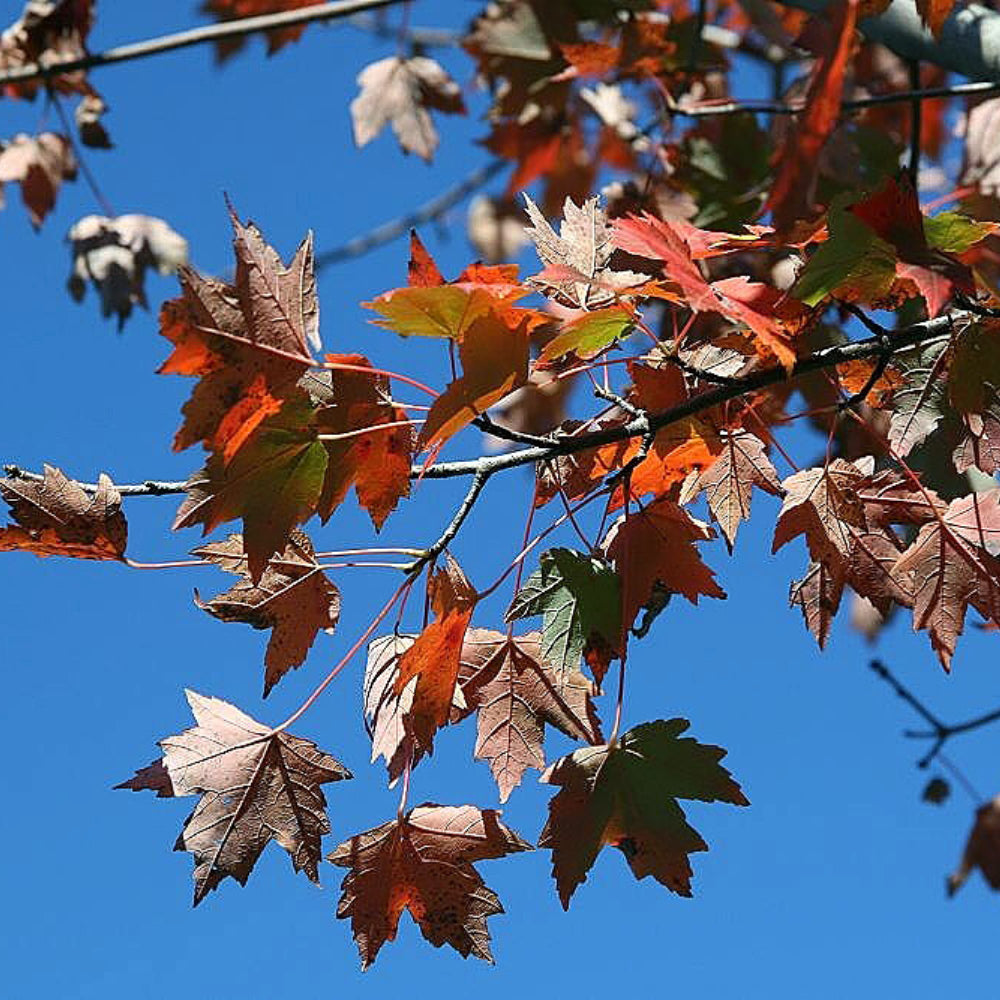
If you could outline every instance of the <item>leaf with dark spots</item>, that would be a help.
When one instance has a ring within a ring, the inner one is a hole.
[[[497,895],[486,886],[472,863],[532,849],[531,845],[498,820],[498,812],[470,806],[441,806],[427,802],[397,819],[350,838],[327,857],[333,864],[350,869],[343,881],[337,916],[350,919],[364,970],[373,963],[384,942],[395,940],[402,911],[408,910],[425,938],[436,948],[448,943],[464,957],[471,955],[493,963],[486,918],[504,912]]]

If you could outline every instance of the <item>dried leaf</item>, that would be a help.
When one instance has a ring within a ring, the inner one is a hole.
[[[303,664],[319,630],[333,631],[339,619],[341,602],[339,589],[327,579],[317,563],[312,543],[302,531],[294,531],[283,551],[270,559],[259,581],[254,583],[250,578],[242,536],[232,534],[226,542],[208,544],[192,551],[193,555],[217,564],[226,571],[240,575],[242,579],[227,591],[203,602],[196,588],[195,604],[221,621],[246,623],[257,629],[272,629],[265,657],[264,698],[287,671]]]
[[[26,0],[21,16],[0,34],[0,71],[17,69],[32,64],[46,64],[80,59],[87,56],[86,39],[93,22],[93,0]],[[13,81],[4,85],[3,90],[9,96],[33,99],[39,90],[49,85],[61,93],[93,94],[84,72],[77,71],[48,78]]]
[[[143,215],[130,214],[111,218],[98,215],[88,215],[78,221],[69,231],[67,238],[71,245],[73,267],[68,283],[70,293],[77,302],[83,299],[88,281],[92,283],[100,298],[102,316],[106,318],[116,313],[120,330],[136,304],[148,309],[144,286],[146,270],[150,268],[163,275],[172,274],[188,261],[188,243],[162,219]]]
[[[39,229],[46,215],[54,208],[57,193],[63,181],[76,179],[77,167],[71,144],[65,136],[45,132],[33,137],[21,133],[10,140],[0,144],[0,207],[3,207],[2,184],[10,182],[20,182],[22,198],[34,228]]]
[[[587,310],[597,309],[613,303],[618,292],[642,282],[646,277],[626,271],[613,270],[610,265],[615,246],[612,240],[612,227],[596,196],[577,206],[570,198],[566,199],[563,210],[564,217],[558,235],[529,196],[525,194],[526,209],[532,226],[526,230],[534,243],[546,270],[532,280],[543,291],[567,306]],[[556,278],[545,276],[555,268]]]
[[[438,144],[438,135],[427,109],[432,108],[446,113],[465,114],[465,108],[459,86],[435,60],[422,56],[415,56],[408,59],[392,56],[367,65],[357,77],[360,92],[350,106],[355,142],[360,148],[374,139],[386,124],[390,123],[403,151],[416,153],[429,163]]]
[[[543,733],[545,724],[554,726],[570,737],[595,744],[601,740],[599,724],[592,698],[599,690],[576,669],[558,670],[544,660],[541,649],[542,638],[538,632],[509,638],[503,633],[474,628],[467,632],[462,653],[462,691],[468,711],[477,711],[476,758],[488,761],[499,790],[501,802],[505,802],[528,768],[544,770]]]
[[[223,21],[255,16],[281,11],[289,11],[316,5],[314,0],[205,0],[201,8],[202,12]],[[288,44],[299,39],[307,26],[305,23],[267,31],[268,55],[272,55]],[[247,41],[246,35],[234,38],[222,39],[216,42],[216,57],[221,63],[242,49]]]
[[[290,854],[293,866],[317,883],[322,835],[331,832],[321,784],[352,778],[352,773],[310,741],[265,727],[227,702],[190,691],[185,692],[197,726],[159,742],[165,754],[160,764],[165,769],[174,795],[201,795],[201,800],[187,820],[174,848],[194,854],[195,906],[227,876],[244,886],[263,849],[273,839]],[[115,787],[158,790],[166,787],[156,764],[137,772],[136,777]]]
[[[754,435],[745,432],[736,434],[730,433],[722,438],[722,451],[712,465],[700,474],[695,489],[704,492],[710,511],[719,525],[731,553],[740,523],[749,518],[752,491],[754,486],[774,496],[782,496],[783,490],[775,470],[765,451],[763,442]]]
[[[104,100],[95,93],[85,95],[75,109],[74,116],[80,139],[83,145],[92,148],[100,148],[105,149],[112,148],[113,144],[103,123],[102,119],[108,108]]]
[[[810,215],[813,205],[820,154],[838,121],[846,71],[855,42],[857,3],[845,1],[832,12],[828,35],[814,65],[807,95],[805,111],[787,133],[786,141],[774,157],[778,170],[766,207],[771,210],[776,228],[786,230]]]
[[[925,524],[907,550],[899,556],[891,571],[894,580],[913,594],[913,626],[915,630],[928,629],[932,645],[945,669],[949,671],[958,636],[963,632],[966,609],[970,604],[987,619],[1000,623],[1000,562],[995,558],[1000,549],[1000,489],[954,499],[938,519]]]
[[[17,478],[0,479],[0,495],[10,505],[15,524],[0,529],[0,551],[22,550],[41,556],[58,555],[97,560],[123,560],[127,541],[127,522],[121,510],[121,497],[108,476],[101,474],[96,494],[89,494],[55,467],[44,465],[44,479],[40,482]]]
[[[616,744],[583,748],[557,761],[540,779],[561,789],[549,804],[549,817],[538,844],[553,849],[553,873],[564,910],[604,845],[619,847],[637,879],[650,875],[677,894],[691,896],[689,854],[708,849],[701,837],[687,822],[677,798],[728,802],[735,805],[749,805],[738,784],[719,763],[726,751],[679,736],[690,726],[686,719],[645,723],[622,735]]]
[[[950,897],[960,889],[974,869],[978,868],[989,886],[994,889],[1000,889],[1000,795],[977,809],[974,823],[968,838],[959,867],[947,880],[947,892]]]
[[[350,869],[343,882],[343,892],[336,912],[339,919],[350,917],[363,969],[369,968],[384,943],[395,939],[402,910],[408,909],[426,939],[437,948],[447,943],[465,957],[471,954],[492,963],[486,918],[503,912],[498,896],[485,885],[472,863],[532,849],[531,845],[499,821],[497,811],[468,806],[441,806],[427,802],[398,819],[355,836],[327,856],[332,863]]]

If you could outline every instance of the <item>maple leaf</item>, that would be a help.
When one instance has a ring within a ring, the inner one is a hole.
[[[974,869],[979,869],[988,885],[994,889],[1000,889],[1000,795],[992,800],[977,808],[974,823],[967,840],[959,867],[947,879],[947,890],[949,897],[955,894],[964,884]]]
[[[626,629],[633,623],[639,610],[649,602],[658,586],[683,595],[696,605],[700,595],[723,599],[726,595],[715,581],[714,574],[701,559],[693,543],[715,537],[711,527],[692,517],[681,507],[669,499],[662,499],[618,519],[609,531],[604,543],[607,553],[614,561],[616,570],[622,579],[622,624]]]
[[[799,303],[773,287],[738,276],[711,283],[704,277],[695,262],[692,246],[700,231],[693,227],[645,214],[615,219],[613,240],[616,246],[629,253],[661,261],[664,276],[679,288],[685,304],[694,312],[714,312],[746,324],[759,340],[762,347],[775,356],[786,369],[790,370],[796,360],[795,339],[809,321],[811,313]]]
[[[987,619],[1000,623],[1000,562],[995,558],[1000,551],[1000,489],[954,499],[938,518],[923,525],[910,546],[898,558],[891,570],[893,578],[913,595],[913,630],[928,630],[932,645],[945,669],[949,671],[958,636],[963,632],[966,609],[970,604]]]
[[[357,78],[360,91],[350,106],[355,142],[360,148],[374,139],[386,124],[390,123],[404,153],[414,152],[429,163],[438,144],[438,135],[427,109],[432,108],[446,113],[465,114],[465,108],[459,86],[435,60],[422,56],[414,56],[407,59],[393,56],[372,63],[364,68]]]
[[[855,41],[854,37],[857,20],[857,4],[850,0],[832,12],[828,35],[815,63],[806,98],[804,113],[798,117],[794,127],[788,130],[786,140],[773,159],[779,169],[765,207],[771,210],[776,228],[786,230],[811,213],[821,152],[838,121],[846,71]]]
[[[97,560],[123,560],[127,541],[127,523],[121,508],[121,497],[108,475],[100,474],[97,492],[91,495],[53,466],[45,465],[42,482],[16,478],[0,479],[0,496],[10,505],[15,524],[0,528],[0,551],[22,550],[41,556],[58,555]]]
[[[315,0],[205,0],[201,8],[202,12],[223,21],[255,16],[280,11],[288,11],[315,5]],[[291,42],[298,40],[308,25],[302,24],[267,31],[268,47],[268,55],[272,55]],[[247,39],[245,35],[233,38],[223,39],[216,41],[216,58],[221,62],[235,54],[245,46]]]
[[[296,385],[313,362],[309,347],[320,348],[311,234],[304,240],[287,269],[253,224],[244,226],[231,209],[237,272],[233,284],[202,276],[185,266],[180,269],[182,297],[164,302],[160,317],[160,333],[174,344],[174,350],[158,371],[199,377],[199,381],[183,410],[185,420],[174,440],[174,450],[182,450],[199,441],[230,463],[268,417],[278,413],[285,401],[303,395]]]
[[[173,796],[198,795],[203,796],[186,822],[174,848],[194,854],[195,906],[227,876],[244,886],[263,849],[273,839],[289,853],[295,871],[303,871],[317,884],[322,835],[331,832],[321,784],[352,778],[351,772],[308,740],[268,728],[223,700],[185,691],[197,726],[159,742],[165,756],[116,788],[153,789],[161,796],[168,795],[162,772],[165,768]]]
[[[805,535],[812,558],[818,562],[829,562],[838,555],[845,560],[850,558],[856,533],[867,528],[863,503],[856,493],[867,475],[855,465],[842,459],[835,459],[824,467],[802,470],[789,477],[781,484],[785,497],[778,516],[772,548],[773,553],[799,535]]]
[[[917,446],[923,443],[938,426],[944,416],[948,390],[947,369],[950,356],[949,342],[946,340],[921,346],[909,351],[901,352],[893,358],[893,364],[903,378],[903,384],[893,393],[889,440],[898,455],[904,458]]]
[[[591,698],[599,692],[595,685],[576,669],[558,669],[546,662],[542,649],[542,636],[536,632],[510,638],[500,632],[472,628],[467,632],[462,653],[462,692],[468,711],[477,711],[477,739],[474,753],[476,758],[488,761],[499,790],[501,802],[505,802],[528,768],[544,769],[543,735],[545,723],[573,738],[595,743],[601,740],[599,722]]]
[[[610,306],[605,308],[580,314],[563,323],[555,337],[544,346],[539,358],[540,362],[550,362],[571,353],[583,360],[589,360],[599,355],[619,339],[631,331],[635,321],[633,315],[621,306]]]
[[[269,558],[285,547],[291,530],[315,512],[321,499],[329,454],[308,424],[315,411],[305,398],[289,400],[276,416],[265,419],[248,442],[227,465],[219,455],[211,456],[205,468],[192,476],[185,487],[188,496],[178,510],[172,528],[177,529],[202,523],[206,534],[225,521],[242,517],[244,546],[248,557],[248,570],[252,580],[259,581]]]
[[[529,322],[522,317],[512,329],[501,313],[492,309],[474,320],[466,330],[459,346],[462,375],[450,383],[432,405],[418,439],[418,448],[431,449],[444,442],[527,380],[529,353]]]
[[[749,518],[752,491],[754,486],[774,496],[782,496],[783,490],[773,465],[767,455],[762,440],[747,432],[725,434],[722,438],[722,450],[714,462],[699,476],[695,489],[704,492],[710,511],[717,521],[731,553],[740,523]]]
[[[473,806],[444,806],[425,802],[400,818],[352,837],[327,856],[330,863],[350,869],[342,884],[343,892],[337,910],[338,919],[351,918],[353,933],[360,952],[362,969],[369,968],[384,943],[395,939],[402,910],[408,910],[425,938],[436,947],[448,943],[464,957],[471,955],[492,963],[486,918],[504,912],[497,895],[485,885],[472,863],[532,849],[532,846],[500,821],[496,810],[482,810]]]
[[[380,530],[389,515],[410,491],[409,479],[415,442],[405,409],[393,405],[388,377],[375,371],[343,369],[308,378],[305,386],[320,405],[315,418],[318,431],[323,434],[328,460],[318,511],[324,521],[329,518],[353,483],[359,503],[368,511],[376,530]],[[363,369],[371,368],[370,362],[363,355],[326,355],[327,361]]]
[[[583,748],[557,761],[540,780],[561,787],[550,803],[548,820],[538,843],[553,850],[553,874],[564,910],[578,886],[584,881],[602,846],[618,846],[637,879],[650,875],[675,893],[691,896],[689,854],[708,849],[700,835],[689,825],[677,799],[726,802],[736,805],[749,805],[738,784],[719,763],[726,752],[719,747],[701,744],[689,737],[679,738],[690,726],[686,719],[645,723],[623,734],[615,744]]]
[[[446,555],[446,564],[433,575],[428,585],[428,599],[435,618],[399,658],[397,672],[393,682],[393,694],[401,696],[412,678],[417,681],[406,718],[418,742],[430,751],[435,731],[447,723],[454,699],[464,638],[478,596],[453,557]]]
[[[621,632],[619,578],[607,563],[590,555],[563,548],[555,548],[543,552],[539,559],[539,568],[531,574],[520,591],[516,594],[505,616],[507,622],[542,615],[541,657],[558,671],[568,675],[577,670],[582,655],[600,683],[611,660],[617,656]]]
[[[78,302],[83,299],[88,281],[92,283],[100,298],[102,315],[106,318],[116,313],[120,330],[136,304],[148,309],[144,287],[145,273],[150,267],[163,275],[175,273],[179,267],[187,262],[188,243],[162,219],[143,215],[129,214],[111,218],[99,215],[88,215],[81,219],[70,229],[67,238],[71,245],[73,265],[68,285],[72,297]]]
[[[48,64],[85,58],[87,54],[86,39],[93,22],[93,0],[26,0],[21,16],[0,34],[0,71],[14,70],[32,64]],[[83,71],[77,71],[47,78],[12,81],[3,85],[3,92],[10,96],[33,99],[41,88],[50,86],[63,93],[93,93]]]
[[[2,184],[10,182],[20,182],[22,198],[33,226],[37,231],[46,216],[54,207],[57,193],[63,181],[76,179],[77,165],[70,141],[64,136],[46,132],[33,137],[25,134],[19,134],[9,141],[0,143],[0,208],[4,207]]]
[[[595,195],[578,207],[570,197],[566,199],[563,209],[563,218],[558,235],[529,196],[525,194],[526,209],[532,226],[527,230],[546,269],[531,280],[546,294],[552,295],[560,302],[573,308],[592,310],[613,304],[618,293],[645,280],[645,276],[626,271],[612,270],[611,261],[615,248],[612,238],[612,225]]]
[[[961,473],[974,466],[991,476],[1000,469],[1000,335],[1000,326],[994,322],[974,324],[960,333],[953,343],[953,351],[948,368],[948,391],[950,401],[959,414],[963,435],[952,454],[957,471]]]
[[[272,629],[265,656],[264,698],[287,671],[303,663],[320,628],[332,633],[339,619],[341,602],[339,589],[327,579],[316,560],[313,545],[302,531],[293,531],[283,551],[270,559],[259,582],[250,580],[242,536],[232,534],[226,542],[214,543],[193,550],[192,554],[216,564],[228,572],[239,574],[243,579],[228,590],[203,602],[196,588],[195,604],[222,621],[248,623],[255,629]]]
[[[803,579],[791,583],[789,594],[789,604],[800,608],[807,629],[812,633],[821,649],[825,647],[833,620],[839,608],[845,584],[845,575],[838,563],[832,562],[811,562]]]

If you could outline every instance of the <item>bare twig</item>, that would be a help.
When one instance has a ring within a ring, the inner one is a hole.
[[[500,159],[495,159],[479,167],[454,186],[408,213],[390,221],[340,246],[317,254],[315,264],[316,271],[363,255],[403,236],[413,228],[438,218],[485,184],[508,164]]]
[[[950,725],[943,722],[900,682],[880,660],[873,660],[870,664],[871,669],[892,687],[896,694],[914,709],[930,726],[930,730],[905,730],[903,734],[907,738],[933,740],[932,744],[927,753],[923,755],[917,763],[918,768],[924,769],[938,756],[946,743],[955,736],[972,731],[1000,720],[1000,708],[958,724]]]

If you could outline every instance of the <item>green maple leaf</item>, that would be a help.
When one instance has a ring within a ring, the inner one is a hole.
[[[689,825],[677,799],[723,801],[736,805],[749,805],[739,786],[719,762],[726,752],[719,747],[701,744],[691,738],[679,738],[690,724],[680,718],[645,723],[624,734],[616,744],[583,748],[557,761],[540,779],[561,788],[550,803],[548,820],[538,844],[553,850],[553,874],[564,910],[594,863],[602,846],[618,846],[638,880],[650,875],[676,893],[690,897],[692,872],[688,855],[708,849],[702,837]]]
[[[611,659],[616,657],[620,631],[620,597],[618,576],[605,563],[586,554],[563,548],[555,548],[542,553],[539,566],[515,597],[504,619],[509,622],[537,615],[542,615],[542,658],[563,672],[576,670],[583,655],[599,681],[602,677]]]

